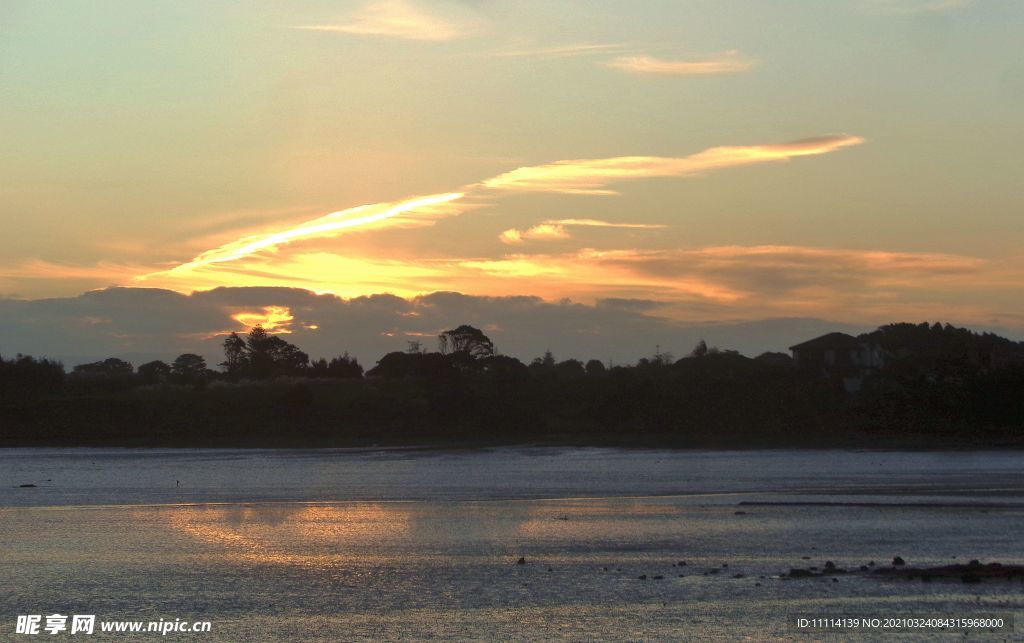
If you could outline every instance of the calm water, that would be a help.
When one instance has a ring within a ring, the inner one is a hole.
[[[203,640],[492,639],[591,639],[794,638],[787,615],[1015,614],[1020,626],[993,639],[1024,634],[1024,583],[890,582],[862,575],[831,579],[780,580],[779,571],[831,561],[849,567],[902,555],[911,564],[942,564],[974,558],[1024,564],[1024,453],[702,452],[627,451],[604,449],[505,449],[461,452],[365,451],[0,449],[0,637],[13,636],[16,614],[94,614],[106,620],[211,620],[214,632]]]

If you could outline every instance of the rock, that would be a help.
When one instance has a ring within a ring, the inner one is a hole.
[[[516,564],[519,565],[524,565],[526,564],[525,557],[520,557],[517,562]]]
[[[679,566],[687,566],[687,562],[685,561],[680,561],[676,564]]]
[[[644,574],[637,577],[640,580],[646,580],[648,575]]]
[[[968,565],[972,567],[977,567],[982,565],[978,559],[973,559],[969,561]]]
[[[924,580],[961,579],[964,583],[975,583],[987,579],[1024,579],[1024,565],[991,563],[986,565],[980,564],[953,564],[934,567],[918,568],[907,566],[897,566],[875,569],[872,574],[895,578],[914,578],[919,576]]]
[[[651,578],[654,580],[663,580],[665,576],[661,575],[656,575]]]
[[[728,568],[728,564],[727,563],[723,563],[722,566],[722,568]]]
[[[840,579],[833,577],[832,580],[833,583],[838,583]]]
[[[861,570],[859,571],[868,571],[869,569],[870,568],[866,565],[861,565],[859,569]]]
[[[740,573],[736,573],[738,574],[734,574],[732,577],[737,579],[740,578],[744,578],[744,574]]]
[[[826,561],[825,565],[825,569],[828,570],[835,570],[836,566],[834,562],[832,561]]]
[[[606,572],[608,571],[608,568],[607,567],[603,567],[603,571]]]
[[[809,556],[802,556],[801,558],[804,560],[810,560],[811,557]]]
[[[22,484],[18,486],[20,487],[18,488],[34,488],[38,486],[34,484]]]
[[[734,514],[737,515],[746,515],[747,512],[743,511],[735,511]]]
[[[875,562],[873,561],[869,561],[868,566],[873,567],[875,566]]]
[[[550,567],[548,567],[547,570],[549,572],[553,572],[553,569]]]
[[[901,557],[896,555],[893,559],[892,564],[894,566],[902,566],[906,564],[905,560]]]
[[[792,568],[789,572],[788,576],[793,578],[797,578],[808,577],[814,576],[813,572],[809,570],[797,568]]]

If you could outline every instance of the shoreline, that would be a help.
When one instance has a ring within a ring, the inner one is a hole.
[[[583,448],[639,450],[688,451],[866,451],[891,452],[960,452],[1015,451],[1024,450],[1024,440],[1016,441],[1003,440],[983,443],[936,439],[934,435],[909,438],[866,440],[862,442],[826,440],[798,443],[766,441],[756,443],[746,440],[739,444],[735,441],[685,440],[674,439],[624,440],[607,439],[579,440],[553,438],[548,440],[441,440],[433,441],[383,440],[340,440],[258,439],[245,443],[222,440],[127,440],[121,439],[99,440],[33,439],[0,437],[0,449],[33,448],[100,448],[145,449],[330,450],[365,451],[396,450],[421,451],[469,451],[499,448]]]

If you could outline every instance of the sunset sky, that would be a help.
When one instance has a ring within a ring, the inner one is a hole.
[[[0,0],[0,303],[17,312],[37,300],[76,301],[84,292],[113,286],[168,289],[184,295],[221,287],[291,287],[346,299],[388,293],[410,302],[439,290],[492,298],[528,296],[553,304],[566,299],[594,310],[615,308],[685,324],[810,317],[868,326],[898,320],[939,320],[1024,333],[1024,4],[1016,0],[654,1],[432,1],[178,2]],[[209,337],[262,320],[311,336],[325,323],[268,290],[221,305],[225,323],[174,327],[179,336]],[[100,311],[81,324],[127,338],[124,350],[154,350]],[[25,338],[33,316],[19,311],[19,328],[1,327],[10,337]]]

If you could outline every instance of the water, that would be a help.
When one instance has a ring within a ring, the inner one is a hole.
[[[212,620],[214,631],[202,640],[495,639],[789,639],[800,635],[790,624],[791,615],[1013,615],[1024,619],[1024,584],[1017,582],[891,581],[861,574],[832,579],[780,580],[778,573],[799,566],[886,564],[897,554],[913,565],[940,565],[974,558],[1024,564],[1024,453],[684,452],[538,448],[471,451],[12,449],[0,451],[0,636],[13,636],[16,614],[97,614],[99,620]]]

